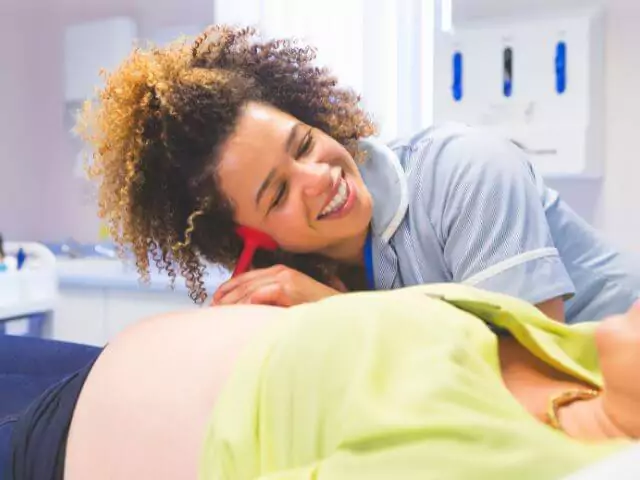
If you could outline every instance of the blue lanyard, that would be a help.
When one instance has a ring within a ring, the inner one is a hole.
[[[364,263],[366,275],[368,286],[370,290],[375,290],[375,278],[373,266],[372,239],[371,231],[369,231],[366,238],[364,248]]]

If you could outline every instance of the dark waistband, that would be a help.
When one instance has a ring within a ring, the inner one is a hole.
[[[9,462],[10,468],[9,480],[63,480],[67,438],[74,410],[82,388],[93,366],[94,361],[51,387],[32,403],[26,411],[17,419],[13,429]]]

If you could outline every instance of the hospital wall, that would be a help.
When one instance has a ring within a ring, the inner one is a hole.
[[[91,196],[72,175],[75,159],[68,133],[69,122],[64,122],[66,111],[64,95],[64,28],[71,24],[120,15],[132,17],[137,22],[140,38],[150,38],[160,29],[175,25],[207,25],[213,20],[212,0],[89,0],[33,0],[17,1],[2,1],[0,19],[0,155],[0,230],[7,238],[57,241],[72,237],[80,241],[95,241],[99,229]]]
[[[0,117],[0,228],[8,237],[59,240],[69,237],[94,240],[98,227],[91,203],[86,201],[86,194],[70,174],[74,160],[62,119],[65,115],[64,94],[62,29],[68,24],[107,15],[131,15],[139,21],[141,36],[151,35],[154,30],[170,24],[209,23],[213,11],[211,0],[140,0],[136,2],[121,0],[83,2],[76,0],[61,0],[68,8],[33,0],[31,4],[23,2],[0,15],[0,38],[3,61],[0,71],[0,103],[4,113]],[[606,56],[606,154],[603,180],[598,182],[559,181],[555,184],[572,204],[616,243],[640,252],[640,216],[635,215],[636,205],[640,205],[640,190],[637,185],[640,174],[640,162],[636,160],[637,117],[640,110],[640,96],[633,93],[640,82],[640,58],[633,47],[640,42],[640,4],[627,0],[607,0]],[[509,15],[586,5],[586,0],[454,0],[454,22],[467,21],[477,18]]]

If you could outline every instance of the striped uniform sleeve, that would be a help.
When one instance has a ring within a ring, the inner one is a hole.
[[[558,297],[569,298],[574,292],[574,286],[554,244],[534,174],[525,152],[506,139],[475,131],[455,137],[443,146],[439,153],[436,166],[437,180],[435,188],[439,189],[440,240],[444,251],[444,259],[454,282],[462,283],[520,298],[535,304]]]

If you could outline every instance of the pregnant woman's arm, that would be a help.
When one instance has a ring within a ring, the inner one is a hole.
[[[595,397],[583,400],[571,401],[557,409],[557,418],[560,428],[574,438],[592,441],[614,438],[640,438],[640,377],[638,373],[640,366],[640,304],[636,304],[624,315],[607,318],[599,324],[596,330],[596,340],[602,372],[605,384],[601,394]]]
[[[640,437],[640,303],[636,303],[626,314],[609,318],[598,326],[596,333],[596,338],[605,385],[602,397],[602,408],[613,425],[628,436],[636,439]]]

